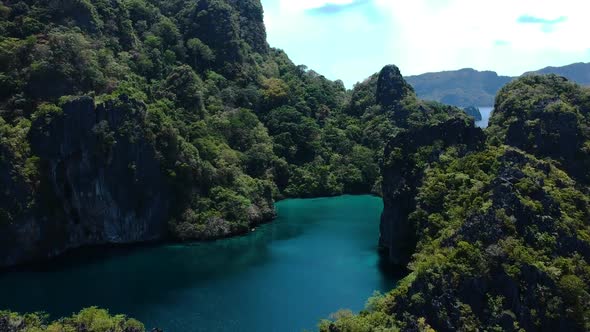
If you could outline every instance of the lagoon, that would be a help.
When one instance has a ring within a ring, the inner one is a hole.
[[[381,198],[370,196],[343,196],[331,198],[285,200],[277,203],[278,218],[273,222],[262,226],[246,236],[204,243],[149,246],[121,249],[88,249],[45,264],[0,274],[0,310],[5,309],[22,312],[45,311],[53,318],[72,314],[84,307],[95,306],[107,308],[113,313],[123,313],[143,321],[148,329],[158,327],[170,332],[213,331],[289,331],[314,330],[319,320],[342,308],[358,311],[362,309],[367,298],[375,291],[385,292],[395,287],[396,279],[384,266],[377,252],[379,217],[383,207]]]

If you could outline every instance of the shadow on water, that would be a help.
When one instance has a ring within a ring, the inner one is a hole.
[[[42,273],[62,270],[96,264],[109,259],[117,257],[122,257],[153,248],[165,245],[165,243],[142,243],[140,244],[112,245],[100,246],[90,246],[73,249],[68,251],[57,257],[49,259],[42,259],[30,262],[14,267],[7,268],[0,270],[0,278],[4,275],[12,273]]]
[[[396,282],[402,279],[407,276],[411,272],[407,268],[397,265],[392,264],[388,259],[389,258],[382,256],[384,255],[379,255],[378,267],[383,276],[385,281],[384,288],[391,286],[391,282]]]
[[[4,285],[0,302],[0,309],[4,308],[19,311],[47,311],[56,316],[67,315],[84,307],[95,305],[108,308],[117,312],[129,312],[130,306],[135,311],[152,304],[173,301],[175,294],[193,285],[196,279],[203,282],[237,273],[245,266],[253,267],[264,263],[269,257],[268,250],[264,244],[257,244],[246,251],[241,250],[240,245],[215,244],[211,243],[207,245],[187,244],[110,249],[100,248],[88,248],[52,263],[45,263],[37,267],[30,267],[4,275],[0,275],[0,282]]]
[[[1,287],[4,300],[0,299],[0,309],[4,307],[19,311],[46,310],[57,315],[65,315],[77,310],[77,307],[55,302],[60,300],[75,297],[80,307],[96,305],[119,309],[117,305],[110,303],[114,298],[118,303],[126,301],[117,297],[123,296],[140,306],[146,303],[166,303],[177,291],[191,287],[197,278],[200,282],[222,278],[228,275],[237,274],[245,268],[254,268],[270,260],[269,245],[277,235],[275,231],[264,229],[256,233],[246,236],[212,242],[175,244],[157,244],[110,248],[105,247],[85,248],[67,254],[55,260],[27,266],[0,274],[0,282],[6,286],[19,279],[18,287]],[[286,239],[299,233],[288,230],[279,234],[279,238]],[[18,298],[22,299],[13,306],[10,302]],[[28,298],[35,304],[30,308]]]

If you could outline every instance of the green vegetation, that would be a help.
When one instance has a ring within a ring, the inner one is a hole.
[[[20,315],[12,312],[0,311],[0,330],[14,332],[68,332],[72,331],[99,332],[145,332],[144,325],[136,320],[127,318],[123,315],[112,316],[105,310],[92,307],[83,310],[69,318],[63,318],[49,323],[47,316],[41,313]]]
[[[210,239],[243,233],[274,215],[273,200],[285,197],[308,197],[370,192],[383,193],[385,203],[381,247],[402,246],[388,254],[399,263],[409,262],[410,273],[392,293],[374,296],[358,316],[344,310],[320,325],[321,331],[472,330],[590,330],[590,172],[590,91],[555,75],[522,77],[505,86],[497,96],[495,110],[485,136],[465,113],[455,107],[420,100],[395,66],[388,66],[350,91],[303,66],[294,66],[285,53],[267,46],[259,0],[19,0],[0,1],[0,252],[7,252],[0,262],[7,265],[88,243],[69,243],[68,228],[86,222],[72,205],[100,190],[76,187],[76,174],[113,175],[114,179],[101,180],[109,194],[104,196],[122,204],[100,208],[159,217],[156,235],[147,238]],[[56,322],[47,322],[45,315],[0,313],[0,328],[18,331],[144,331],[140,323],[93,308]],[[435,89],[432,98],[456,105],[484,104],[507,79],[487,72],[472,80],[470,69],[441,76],[442,83],[461,77],[462,83],[453,97],[436,90],[429,81],[414,84],[419,96],[426,89]],[[152,206],[150,199],[154,192],[166,197]],[[132,242],[145,239],[129,236]]]
[[[466,149],[461,145],[444,146],[439,143],[424,147],[419,134],[409,139],[415,150],[408,149],[404,140],[393,140],[400,148],[390,148],[384,171],[384,198],[388,212],[387,199],[406,189],[396,189],[395,170],[403,170],[405,184],[418,183],[413,206],[405,222],[414,233],[416,241],[409,265],[410,273],[392,292],[372,298],[359,316],[343,312],[320,324],[320,330],[325,331],[467,330],[553,330],[586,331],[590,329],[590,207],[587,179],[566,161],[570,151],[575,151],[574,158],[582,158],[588,140],[585,131],[589,108],[587,102],[588,90],[555,76],[530,76],[519,79],[503,88],[498,97],[491,128],[487,130],[488,144],[478,149]],[[512,136],[512,126],[532,122],[539,129]],[[437,151],[437,158],[423,158],[418,156],[432,156],[431,151]],[[573,145],[571,150],[564,149],[567,144]],[[416,182],[408,174],[418,176]]]
[[[56,131],[63,118],[62,107],[72,107],[82,95],[92,96],[98,108],[121,108],[133,113],[147,111],[143,117],[126,117],[126,125],[112,129],[105,120],[92,129],[98,140],[97,156],[108,164],[119,162],[113,154],[117,145],[147,141],[158,157],[164,173],[174,185],[174,214],[169,217],[169,229],[174,237],[184,239],[214,238],[247,231],[251,225],[272,217],[272,201],[276,198],[326,196],[347,193],[369,193],[379,187],[378,161],[381,155],[382,139],[390,128],[364,110],[352,114],[346,110],[350,96],[341,82],[332,82],[303,66],[295,66],[282,51],[269,48],[266,43],[260,1],[201,0],[197,1],[124,0],[118,1],[49,0],[2,1],[0,20],[0,126],[2,131],[0,168],[2,185],[10,190],[1,192],[0,214],[2,222],[17,224],[29,214],[47,215],[42,202],[57,199],[45,186],[49,181],[44,162],[39,163],[40,148],[31,147],[30,137],[45,137],[57,141]]]
[[[509,144],[537,156],[558,162],[561,168],[569,173],[574,178],[587,184],[590,183],[590,149],[590,90],[579,86],[561,77],[553,75],[545,76],[526,76],[504,87],[497,96],[494,114],[490,122],[490,140],[492,144]]]
[[[590,310],[589,301],[590,268],[588,257],[590,225],[586,222],[590,216],[589,196],[574,188],[576,183],[560,170],[510,147],[502,146],[459,158],[453,149],[449,150],[435,167],[428,169],[418,195],[418,207],[409,218],[418,231],[418,245],[410,266],[411,272],[393,292],[375,300],[359,316],[337,317],[336,323],[324,322],[322,331],[372,331],[398,328],[423,330],[420,326],[425,322],[439,330],[472,330],[479,327],[501,330],[519,329],[532,330],[566,325],[568,330],[587,330],[590,326]],[[359,324],[366,327],[358,330]]]

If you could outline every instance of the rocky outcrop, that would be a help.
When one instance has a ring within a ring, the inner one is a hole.
[[[0,266],[6,266],[33,259],[54,256],[68,249],[82,246],[112,243],[128,243],[155,240],[165,237],[172,197],[170,185],[164,174],[152,143],[142,125],[147,113],[144,104],[124,98],[96,106],[90,97],[81,97],[65,103],[62,114],[39,118],[34,121],[30,136],[32,152],[41,158],[44,189],[38,192],[36,208],[29,211],[17,222],[2,226],[2,254],[0,258]]]
[[[376,102],[381,106],[386,108],[394,106],[407,96],[414,93],[413,88],[404,80],[398,67],[394,65],[388,65],[383,68],[378,76],[376,96]]]
[[[432,125],[427,125],[402,131],[393,138],[386,147],[384,156],[386,158],[382,169],[383,181],[382,189],[383,193],[384,208],[381,219],[379,246],[394,265],[406,265],[415,249],[417,232],[414,224],[408,217],[416,208],[416,200],[417,190],[421,184],[427,165],[436,162],[443,151],[447,148],[453,146],[458,147],[461,154],[476,150],[483,145],[485,139],[482,131],[463,119],[459,118],[452,118],[444,122]]]
[[[469,106],[464,109],[465,113],[469,116],[474,118],[476,122],[477,121],[481,121],[483,118],[481,113],[478,107],[474,106]]]
[[[232,0],[225,1],[203,0],[191,3],[183,12],[182,31],[191,38],[197,38],[213,51],[214,56],[213,63],[216,69],[228,76],[233,77],[239,73],[241,64],[246,60],[248,51],[252,51],[262,54],[267,54],[270,49],[266,40],[266,32],[263,19],[263,9],[259,0]]]
[[[406,83],[397,67],[390,65],[383,68],[379,75],[376,92],[376,100],[396,126],[396,134],[388,143],[385,148],[382,170],[383,183],[382,187],[384,206],[380,227],[380,248],[393,264],[405,265],[409,260],[416,244],[416,229],[408,217],[415,209],[415,197],[425,170],[428,165],[437,161],[441,153],[450,146],[456,146],[459,153],[464,154],[481,146],[485,140],[482,131],[474,126],[473,120],[458,108],[436,104],[425,103],[417,99],[411,87]]]
[[[505,86],[498,95],[493,115],[490,121],[490,130],[491,141],[496,144],[501,143],[516,147],[541,158],[548,157],[560,163],[562,168],[568,172],[571,176],[585,183],[590,183],[590,125],[590,89],[581,87],[562,77],[551,75],[542,76],[534,75],[521,78]]]
[[[274,219],[275,215],[272,187],[255,182],[248,200],[234,199],[227,210],[244,215],[214,215],[205,220],[190,223],[192,217],[207,207],[190,205],[192,198],[208,195],[201,177],[201,166],[198,151],[188,154],[183,149],[183,141],[178,139],[169,124],[153,121],[144,104],[124,96],[97,105],[91,97],[77,97],[67,102],[59,109],[35,115],[27,138],[23,137],[20,143],[30,148],[38,175],[33,180],[19,174],[25,166],[4,161],[12,159],[0,144],[0,182],[5,190],[0,193],[0,207],[0,268],[39,259],[54,257],[67,250],[87,246],[124,244],[173,239],[209,240],[249,232],[252,226]],[[225,192],[217,192],[218,196],[235,197]],[[242,224],[234,221],[238,218],[243,218]]]
[[[590,314],[590,264],[590,248],[589,233],[590,203],[587,193],[551,161],[543,161],[512,147],[504,146],[487,146],[483,150],[458,158],[454,149],[450,149],[425,171],[415,197],[415,208],[410,217],[415,228],[418,241],[409,266],[410,272],[391,293],[371,300],[371,306],[357,317],[348,317],[326,323],[321,331],[353,331],[348,326],[369,326],[370,330],[398,329],[402,331],[467,331],[488,330],[511,331],[588,331],[588,318]]]
[[[587,266],[583,261],[590,257],[590,245],[583,235],[587,228],[581,221],[588,218],[590,212],[587,196],[573,188],[571,179],[548,163],[513,148],[503,147],[490,149],[461,160],[453,166],[437,167],[427,175],[426,185],[418,190],[418,211],[414,219],[420,229],[420,248],[430,248],[441,245],[438,252],[452,251],[442,263],[433,263],[437,259],[423,257],[413,265],[436,266],[430,269],[416,269],[414,282],[406,289],[408,296],[398,296],[394,309],[400,320],[406,320],[409,316],[426,317],[429,324],[438,331],[469,330],[465,315],[478,326],[497,326],[504,330],[512,330],[518,327],[526,331],[541,331],[548,330],[582,331],[589,306],[583,303],[589,298],[583,279],[588,275],[578,273]],[[474,197],[482,197],[481,201],[473,200],[466,202],[463,197],[471,190]],[[551,246],[540,239],[551,237]],[[470,180],[457,182],[459,176]],[[417,294],[426,301],[416,301]],[[547,303],[563,303],[559,307]],[[457,215],[449,210],[463,211]],[[569,219],[576,214],[580,220]],[[434,188],[446,188],[434,193]],[[441,198],[432,200],[432,194]],[[402,312],[408,312],[404,318]]]
[[[461,122],[453,117],[422,126],[414,124],[402,130],[388,144],[384,157],[383,177],[384,209],[381,227],[381,245],[393,263],[406,265],[410,272],[391,293],[371,300],[370,307],[356,317],[348,317],[325,323],[321,331],[349,331],[348,326],[368,326],[372,330],[398,329],[404,331],[464,331],[487,330],[518,331],[588,331],[590,312],[590,225],[590,205],[586,174],[581,171],[588,148],[587,124],[590,96],[589,91],[556,76],[530,76],[518,80],[505,87],[497,98],[493,126],[486,131],[487,141],[471,122]],[[580,165],[572,165],[575,159]]]
[[[264,11],[261,2],[258,0],[230,0],[228,1],[239,13],[239,24],[241,37],[251,46],[253,51],[262,54],[267,54],[270,49],[266,39],[266,30],[264,24]]]

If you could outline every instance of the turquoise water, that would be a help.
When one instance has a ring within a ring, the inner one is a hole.
[[[333,198],[282,201],[277,204],[278,218],[273,223],[262,226],[246,236],[213,242],[182,245],[167,245],[129,249],[87,251],[32,269],[0,274],[0,308],[23,312],[46,311],[54,317],[68,315],[84,307],[95,306],[109,308],[112,313],[123,313],[143,321],[147,328],[159,327],[168,332],[213,331],[300,331],[304,329],[314,330],[319,320],[342,308],[359,311],[374,290],[385,291],[394,288],[395,280],[390,274],[382,269],[376,249],[379,218],[383,206],[380,198],[368,196],[344,196]]]

